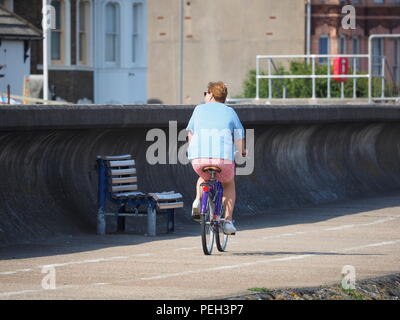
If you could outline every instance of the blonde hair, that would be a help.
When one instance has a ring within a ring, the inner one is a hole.
[[[228,91],[227,87],[225,83],[221,81],[216,81],[218,82],[209,82],[208,87],[208,92],[212,93],[213,96],[216,101],[223,103],[225,102],[228,92]]]

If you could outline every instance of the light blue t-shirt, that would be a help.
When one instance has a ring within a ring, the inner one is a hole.
[[[239,139],[244,138],[244,129],[234,109],[222,103],[214,102],[197,105],[185,130],[193,132],[193,136],[188,148],[188,159],[205,158],[228,159],[233,161],[235,148],[234,143],[234,139]]]

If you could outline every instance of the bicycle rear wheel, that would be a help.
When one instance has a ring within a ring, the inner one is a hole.
[[[212,253],[214,241],[214,228],[212,225],[212,220],[214,212],[212,202],[210,198],[210,196],[207,201],[207,209],[205,213],[201,213],[201,227],[202,243],[203,251],[205,255],[209,255]]]
[[[216,240],[216,244],[218,251],[223,252],[226,250],[228,239],[228,235],[226,235],[223,231],[223,223],[225,215],[225,207],[223,204],[221,211],[220,222],[219,220],[218,226],[216,229],[216,234],[215,236]]]

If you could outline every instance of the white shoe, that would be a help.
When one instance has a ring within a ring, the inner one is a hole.
[[[236,229],[233,224],[231,220],[225,220],[223,226],[223,230],[225,234],[235,234],[237,230]]]
[[[191,215],[193,220],[197,222],[201,221],[200,220],[200,201],[199,199],[195,199],[192,206],[192,213]]]

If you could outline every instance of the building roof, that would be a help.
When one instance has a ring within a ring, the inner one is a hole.
[[[33,40],[37,40],[42,39],[42,34],[41,30],[37,28],[33,25],[21,17],[10,11],[0,6],[0,39],[8,39]]]

